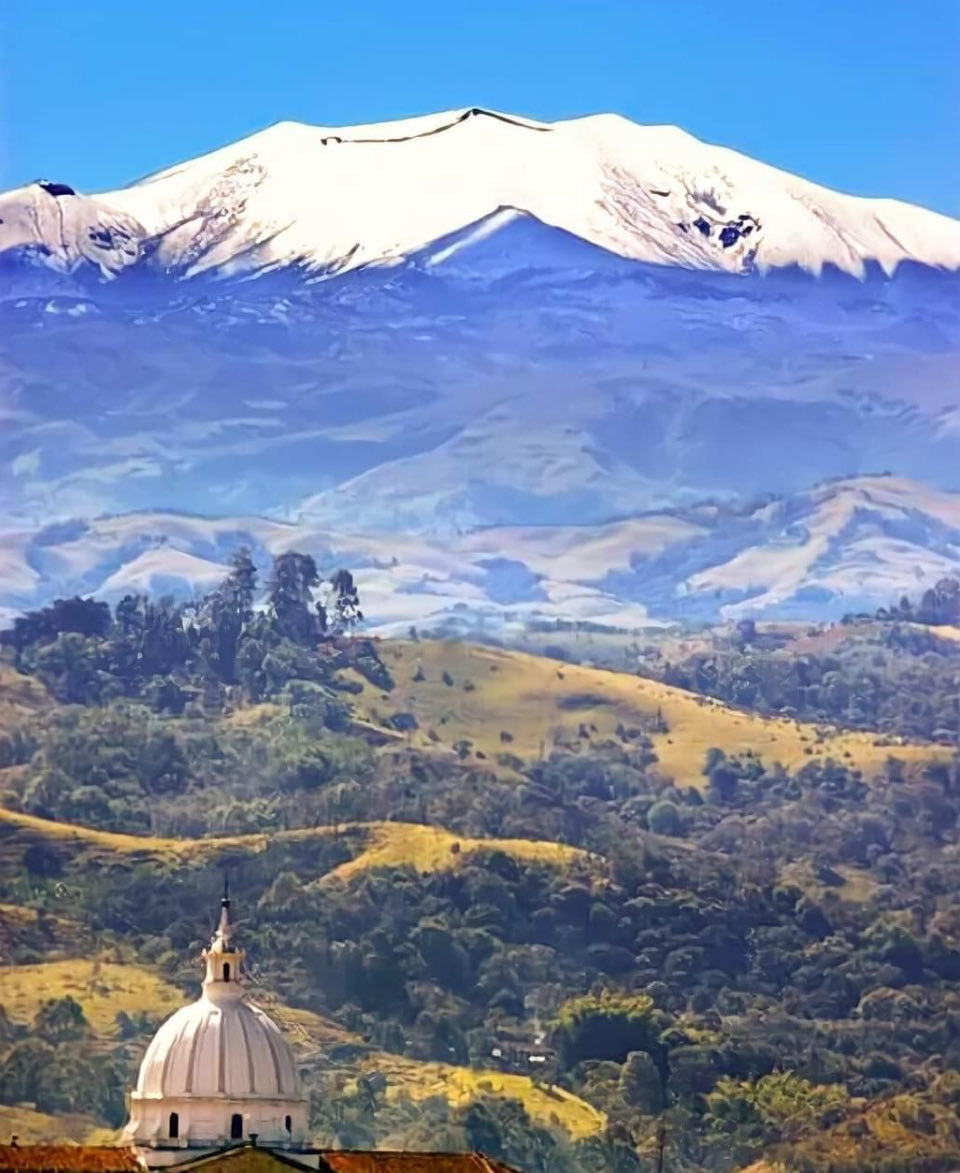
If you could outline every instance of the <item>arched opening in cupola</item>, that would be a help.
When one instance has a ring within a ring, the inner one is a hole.
[[[234,1113],[231,1118],[231,1139],[242,1139],[243,1135],[243,1120],[242,1115],[238,1113]]]
[[[168,1134],[171,1139],[179,1139],[179,1117],[177,1112],[171,1112],[169,1116],[168,1127]]]

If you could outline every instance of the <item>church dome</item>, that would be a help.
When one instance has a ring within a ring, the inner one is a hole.
[[[151,1043],[141,1065],[136,1089],[138,1096],[155,1097],[202,1096],[258,1097],[280,1098],[300,1096],[299,1081],[291,1051],[274,1022],[258,1007],[244,1001],[216,1001],[205,996],[196,1002],[179,1010],[161,1026]]]
[[[207,969],[200,999],[176,1012],[158,1029],[142,1061],[135,1090],[131,1093],[131,1112],[124,1139],[154,1152],[149,1164],[172,1164],[191,1156],[195,1151],[256,1137],[262,1146],[298,1150],[305,1144],[307,1128],[307,1102],[301,1091],[294,1057],[277,1026],[262,1009],[248,1001],[241,977],[242,951],[234,946],[229,899],[225,893],[218,929],[203,957]]]

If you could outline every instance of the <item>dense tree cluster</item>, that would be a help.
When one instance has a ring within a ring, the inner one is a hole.
[[[363,620],[356,584],[349,571],[340,569],[324,584],[312,556],[289,550],[274,559],[265,597],[258,607],[257,570],[247,549],[241,549],[232,557],[230,574],[212,593],[188,603],[129,594],[119,600],[112,613],[106,603],[90,599],[57,600],[51,606],[15,619],[12,629],[0,633],[0,643],[12,649],[17,667],[40,678],[58,699],[67,703],[99,705],[122,696],[146,701],[158,712],[182,713],[190,699],[200,697],[215,704],[231,693],[253,702],[274,695],[293,679],[324,683],[331,665],[312,654],[321,642],[335,646]],[[367,643],[353,649],[358,667],[371,666],[382,678],[383,668]]]
[[[112,1127],[119,1127],[125,1120],[125,1099],[128,1064],[120,1051],[91,1065],[88,1045],[89,1026],[78,1003],[70,997],[47,1000],[37,1012],[30,1030],[14,1027],[6,1020],[5,1030],[0,1030],[0,1104],[34,1103],[39,1111],[53,1114],[82,1112],[99,1118]]]
[[[673,661],[654,656],[644,661],[641,669],[664,682],[720,699],[734,706],[773,715],[903,736],[913,739],[955,742],[960,738],[960,643],[902,621],[840,628],[829,641],[810,640],[811,647],[798,652],[793,641],[786,642],[762,635],[745,638],[742,626],[730,636],[715,639],[708,648]]]
[[[903,596],[898,605],[878,612],[878,619],[896,619],[934,626],[950,626],[960,624],[960,580],[946,576],[924,592],[918,602],[913,603],[908,596]]]

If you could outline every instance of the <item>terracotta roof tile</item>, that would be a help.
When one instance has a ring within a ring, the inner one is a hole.
[[[324,1151],[321,1157],[334,1173],[512,1173],[506,1167],[475,1153],[421,1153],[370,1151],[362,1152],[340,1151]]]
[[[143,1168],[135,1149],[115,1146],[46,1145],[29,1144],[16,1145],[0,1145],[0,1171],[21,1171],[25,1173],[135,1173],[142,1173]]]
[[[0,1173],[144,1173],[144,1167],[134,1148],[100,1146],[23,1144],[19,1145],[0,1145]],[[320,1170],[332,1173],[512,1173],[507,1167],[475,1153],[425,1153],[333,1150],[320,1153]],[[292,1155],[246,1145],[227,1151],[214,1151],[184,1163],[181,1167],[186,1173],[224,1166],[224,1173],[269,1173],[273,1169],[291,1166],[296,1158]]]

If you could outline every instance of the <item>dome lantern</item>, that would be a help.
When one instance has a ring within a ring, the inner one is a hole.
[[[212,1000],[237,999],[243,996],[241,981],[242,950],[235,948],[233,942],[233,928],[230,917],[230,901],[228,884],[225,879],[219,922],[209,947],[201,954],[207,968],[203,986],[205,996]]]

